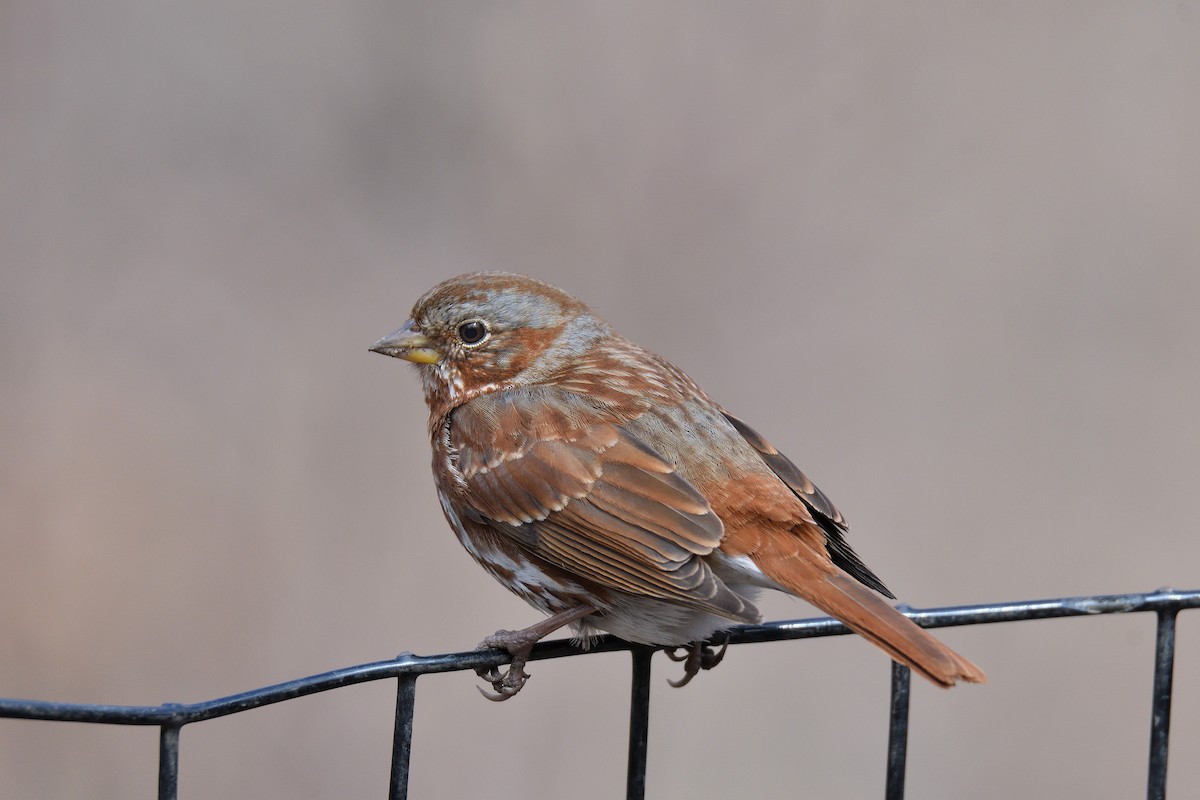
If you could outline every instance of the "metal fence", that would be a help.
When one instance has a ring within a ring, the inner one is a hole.
[[[472,670],[502,665],[509,657],[500,651],[474,651],[425,657],[403,654],[396,659],[346,668],[201,703],[134,706],[75,704],[0,698],[0,717],[107,724],[156,726],[160,728],[158,792],[159,800],[174,800],[177,796],[181,728],[191,724],[349,685],[385,679],[398,681],[389,795],[393,800],[407,796],[417,679],[424,674]],[[1176,619],[1181,610],[1200,607],[1200,592],[1163,589],[1145,594],[1109,595],[922,610],[900,608],[919,625],[930,628],[1116,613],[1154,612],[1157,618],[1153,689],[1150,706],[1150,735],[1147,797],[1153,800],[1165,799]],[[638,800],[644,797],[647,760],[651,661],[655,649],[603,636],[584,652],[564,639],[535,646],[530,661],[617,651],[631,652],[632,662],[627,798]],[[910,670],[893,662],[885,798],[899,800],[904,797],[910,684]],[[729,633],[729,644],[736,645],[847,634],[849,629],[830,618],[819,618],[734,627]]]

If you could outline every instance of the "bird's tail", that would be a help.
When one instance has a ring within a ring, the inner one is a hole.
[[[783,559],[755,558],[763,572],[790,592],[804,599],[842,622],[848,627],[886,652],[896,661],[906,665],[939,686],[950,687],[960,680],[973,683],[986,683],[986,678],[982,670],[905,617],[879,596],[834,565],[810,559],[793,557]]]

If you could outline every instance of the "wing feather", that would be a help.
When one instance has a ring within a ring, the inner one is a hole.
[[[862,561],[844,538],[849,526],[841,513],[824,493],[786,456],[779,451],[747,424],[722,409],[724,416],[750,445],[756,450],[771,470],[807,507],[825,536],[826,551],[833,562],[863,584],[890,598],[896,598],[882,581]]]
[[[663,458],[618,422],[574,410],[573,415],[558,411],[542,420],[537,413],[541,394],[527,397],[478,398],[454,411],[449,432],[450,443],[459,458],[471,516],[558,567],[606,587],[640,596],[664,598],[737,620],[756,620],[758,611],[716,576],[704,558],[720,544],[724,527],[704,497]],[[498,419],[520,427],[520,435],[496,430],[487,422]]]

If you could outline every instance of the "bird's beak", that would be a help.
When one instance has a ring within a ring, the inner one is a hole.
[[[377,341],[370,349],[371,351],[402,359],[419,364],[436,364],[443,356],[434,346],[431,340],[415,328],[413,320],[408,320],[402,328]]]

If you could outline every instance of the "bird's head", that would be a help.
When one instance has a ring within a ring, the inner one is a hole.
[[[572,366],[599,341],[612,334],[610,328],[583,303],[552,286],[521,275],[489,272],[461,275],[437,285],[417,301],[405,326],[375,343],[370,350],[409,361],[419,368],[431,413],[437,418],[474,397],[496,389],[545,383]]]

